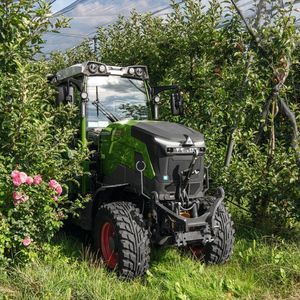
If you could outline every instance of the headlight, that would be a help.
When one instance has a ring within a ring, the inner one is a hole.
[[[205,153],[205,148],[203,147],[200,148],[196,147],[167,147],[166,152],[172,154],[170,153],[177,154],[193,154],[195,151],[197,154],[197,155]]]
[[[98,65],[93,63],[89,65],[88,68],[91,73],[96,73],[97,69],[98,66],[96,66]]]
[[[135,70],[133,69],[135,68],[129,68],[128,72],[130,75],[134,75]]]
[[[106,72],[106,68],[105,65],[100,65],[99,68],[98,68],[100,73],[105,73]]]
[[[135,71],[137,76],[141,77],[143,74],[143,69],[141,68],[136,68],[136,70]]]
[[[82,100],[87,100],[88,98],[88,94],[86,92],[82,92],[81,95]]]

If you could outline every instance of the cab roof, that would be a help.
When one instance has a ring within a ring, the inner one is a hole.
[[[114,66],[110,66],[100,62],[92,61],[88,61],[76,64],[61,70],[57,72],[55,76],[57,81],[63,81],[68,78],[77,77],[81,75],[94,76],[104,76],[113,75],[126,77],[138,79],[142,80],[149,79],[148,70],[146,66],[142,65],[135,65],[124,67]]]

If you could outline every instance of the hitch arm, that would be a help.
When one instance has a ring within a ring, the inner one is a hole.
[[[217,198],[213,204],[210,208],[209,211],[209,216],[208,221],[210,224],[213,231],[216,227],[216,225],[215,218],[217,210],[222,202],[223,202],[225,195],[225,193],[223,187],[218,187],[217,192],[215,193],[219,194]]]
[[[191,176],[193,175],[194,169],[195,164],[197,159],[198,159],[197,155],[197,151],[196,150],[193,154],[193,156],[189,166],[188,169],[185,170],[181,172],[180,180],[179,197],[181,199],[186,199],[187,195],[187,190],[190,180]],[[182,177],[185,176],[185,177],[182,181]]]

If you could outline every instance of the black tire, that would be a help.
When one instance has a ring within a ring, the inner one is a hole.
[[[228,212],[223,203],[221,203],[217,210],[216,215],[216,224],[219,228],[216,229],[216,234],[213,241],[204,245],[197,245],[190,248],[191,252],[197,257],[202,259],[208,264],[221,264],[227,262],[230,258],[232,254],[235,237],[234,238],[235,232],[233,225],[233,221],[231,220],[231,216]],[[212,198],[206,198],[203,202],[203,210],[207,210],[214,202],[216,198],[210,197]]]
[[[95,247],[99,252],[104,260],[104,262],[109,269],[114,269],[122,278],[129,279],[144,275],[149,266],[150,254],[150,244],[147,230],[145,229],[142,215],[139,213],[139,209],[133,204],[129,202],[115,202],[101,205],[95,219],[93,235]],[[105,261],[105,256],[103,252],[107,249],[101,244],[101,240],[105,242],[105,229],[108,225],[104,224],[111,224],[114,229],[112,247],[111,244],[111,240],[110,239],[108,249],[113,248],[113,252],[116,257],[117,262],[114,267],[110,261]]]

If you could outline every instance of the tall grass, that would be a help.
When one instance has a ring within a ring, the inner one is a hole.
[[[239,230],[233,256],[230,262],[224,265],[216,266],[205,266],[177,249],[152,249],[152,264],[145,277],[129,282],[121,281],[113,274],[106,271],[102,264],[98,261],[93,253],[76,238],[61,234],[51,246],[51,250],[48,255],[38,258],[27,266],[19,267],[1,272],[0,279],[0,299],[206,299],[295,299],[300,299],[300,252],[298,239],[288,242],[279,237],[258,235],[252,230]]]

